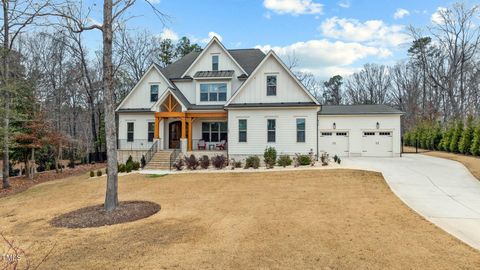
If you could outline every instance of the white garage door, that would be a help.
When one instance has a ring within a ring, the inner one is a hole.
[[[332,158],[334,155],[341,156],[349,156],[349,143],[348,132],[321,131],[319,135],[319,151],[320,153],[324,152],[328,153]]]
[[[364,131],[362,135],[363,135],[362,142],[362,156],[377,157],[388,157],[392,156],[392,131]]]

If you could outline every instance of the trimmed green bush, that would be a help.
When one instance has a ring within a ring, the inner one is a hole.
[[[90,177],[94,177],[95,175],[96,174],[92,171],[90,171]]]
[[[461,121],[457,121],[457,124],[456,122],[454,130],[450,143],[450,152],[457,153],[459,152],[459,148],[458,147],[461,136],[463,132],[463,122]]]
[[[470,149],[472,142],[474,130],[473,118],[470,114],[468,117],[459,142],[458,147],[459,152],[463,154],[470,154]]]
[[[208,168],[210,165],[210,160],[208,156],[207,155],[203,155],[199,160],[201,168],[204,169],[208,169]]]
[[[265,149],[264,154],[264,161],[267,168],[273,168],[276,162],[277,157],[277,153],[275,148],[273,147],[269,147]]]
[[[101,170],[97,170],[97,173],[96,173],[98,177],[102,176],[102,171]]]
[[[128,174],[129,173],[133,170],[133,162],[129,162],[131,163],[126,163],[125,166],[125,170]]]
[[[478,124],[476,125],[473,133],[473,137],[470,149],[470,153],[475,156],[479,156],[480,154],[480,123],[476,123]]]
[[[281,166],[285,168],[286,166],[290,166],[292,163],[292,158],[291,160],[290,156],[286,155],[281,155],[278,160],[277,162],[279,166]]]
[[[251,168],[258,169],[260,166],[260,160],[258,156],[250,156],[246,159],[245,164],[245,169]]]
[[[312,164],[311,163],[311,159],[309,155],[299,155],[298,158],[299,165],[303,166],[308,165]]]
[[[138,162],[132,162],[132,170],[136,171],[140,169],[140,163]]]
[[[118,166],[118,170],[121,174],[122,173],[126,172],[126,165],[124,164],[119,164]]]

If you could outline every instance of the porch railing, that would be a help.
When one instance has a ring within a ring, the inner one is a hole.
[[[145,163],[148,164],[151,160],[155,154],[158,150],[159,140],[155,141],[147,152],[146,151],[145,158]]]
[[[181,151],[180,149],[174,149],[170,155],[170,170],[172,170],[173,165]]]
[[[132,141],[130,141],[126,139],[118,139],[117,146],[119,150],[145,150],[149,149],[153,146],[154,142],[144,139],[135,139]]]

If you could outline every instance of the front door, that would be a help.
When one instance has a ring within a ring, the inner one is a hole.
[[[181,128],[181,123],[180,121],[176,121],[169,124],[169,148],[171,149],[175,149],[180,148]]]

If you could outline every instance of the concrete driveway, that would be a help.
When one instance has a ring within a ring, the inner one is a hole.
[[[346,158],[342,160],[343,167],[370,170],[381,172],[394,193],[411,208],[433,223],[476,249],[480,249],[480,182],[459,162],[417,154],[409,154],[399,158]]]

